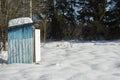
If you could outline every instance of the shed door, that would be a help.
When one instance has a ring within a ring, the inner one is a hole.
[[[8,31],[8,63],[32,63],[33,61],[33,43],[32,30],[33,26],[31,25],[27,25],[23,26],[14,28],[10,28]]]

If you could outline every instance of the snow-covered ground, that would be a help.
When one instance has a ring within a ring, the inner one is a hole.
[[[120,41],[108,42],[102,41],[104,42],[96,42],[92,41],[94,42],[72,42],[72,44],[71,46],[69,42],[49,42],[44,45],[41,50],[42,56],[42,61],[39,63],[41,64],[13,64],[5,65],[5,64],[0,66],[0,80],[120,80]]]
[[[6,63],[7,61],[8,56],[7,53],[9,52],[5,51],[0,51],[0,65],[3,63]],[[2,66],[0,66],[0,67],[1,67]]]

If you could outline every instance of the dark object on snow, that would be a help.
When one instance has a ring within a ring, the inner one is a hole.
[[[7,63],[7,61],[1,58],[0,59],[0,64]]]

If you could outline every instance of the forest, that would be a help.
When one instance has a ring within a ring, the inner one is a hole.
[[[3,46],[5,49],[5,45],[7,41],[7,37],[8,25],[9,20],[20,17],[31,17],[34,21],[34,25],[41,30],[41,39],[42,41],[49,40],[92,40],[111,40],[120,39],[120,0],[0,0],[0,42],[3,42],[4,45]]]

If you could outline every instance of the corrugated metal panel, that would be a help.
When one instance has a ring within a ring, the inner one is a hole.
[[[8,33],[8,63],[32,63],[33,61],[33,39],[32,34],[33,26],[31,25],[25,25],[25,26],[13,28],[9,28]]]

